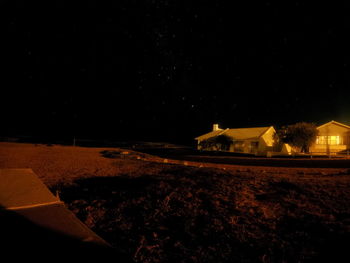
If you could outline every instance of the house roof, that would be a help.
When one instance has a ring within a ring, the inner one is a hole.
[[[346,125],[336,121],[333,120],[317,127],[317,129],[319,129],[323,127],[331,124],[335,124],[346,128],[350,129],[350,126]]]
[[[194,139],[199,140],[205,140],[212,137],[220,135],[226,135],[231,137],[236,140],[257,139],[261,137],[267,130],[271,128],[271,126],[269,127],[262,127],[248,128],[228,129],[217,131],[213,131],[203,135],[196,138]]]
[[[224,134],[231,137],[236,140],[256,139],[260,138],[267,130],[271,128],[271,126],[269,127],[262,127],[248,128],[230,129],[226,130]]]
[[[228,129],[224,130],[220,129],[221,130],[212,131],[203,135],[196,137],[195,140],[205,140],[212,137],[217,136],[221,134]]]

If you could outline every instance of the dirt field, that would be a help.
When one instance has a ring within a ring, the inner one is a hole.
[[[349,261],[348,245],[350,241],[350,172],[348,167],[338,168],[303,168],[231,165],[205,163],[199,160],[194,161],[177,161],[122,149],[100,148],[89,148],[8,143],[0,143],[0,168],[32,168],[54,193],[58,191],[61,198],[74,213],[86,224],[115,247],[116,256],[125,255],[136,262],[323,262]]]

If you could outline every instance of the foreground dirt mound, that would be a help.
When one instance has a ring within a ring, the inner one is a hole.
[[[251,172],[235,172],[209,168],[198,168],[170,165],[165,165],[155,174],[144,170],[144,174],[136,176],[129,174],[117,177],[101,177],[76,180],[73,186],[61,188],[61,197],[74,213],[90,227],[114,246],[120,253],[129,255],[136,262],[298,262],[323,261],[350,258],[346,250],[350,240],[350,192],[349,175],[319,176],[298,176],[258,174]]]
[[[115,247],[115,261],[121,256],[136,262],[337,262],[350,262],[348,247],[350,240],[350,168],[301,168],[245,166],[207,163],[202,158],[199,162],[189,161],[175,161],[124,149],[71,147],[56,145],[52,146],[10,143],[0,143],[0,168],[31,168],[54,193],[58,192],[69,207],[80,219]]]

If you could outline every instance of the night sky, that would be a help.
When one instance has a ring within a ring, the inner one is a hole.
[[[125,140],[147,140],[188,143],[195,137],[209,131],[213,123],[219,123],[222,128],[265,126],[291,124],[301,121],[314,122],[318,124],[332,120],[350,124],[349,56],[348,50],[350,46],[346,38],[349,33],[349,17],[344,17],[344,6],[333,7],[328,4],[317,4],[300,1],[263,1],[259,4],[249,1],[238,1],[123,0],[117,1],[85,1],[83,6],[72,6],[71,1],[52,1],[51,6],[45,9],[23,1],[2,1],[1,6],[7,13],[1,16],[1,107],[1,135],[11,136],[20,135],[90,138]]]

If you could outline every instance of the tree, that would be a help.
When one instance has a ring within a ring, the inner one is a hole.
[[[278,129],[275,138],[280,143],[285,143],[289,144],[294,147],[299,148],[301,152],[305,152],[305,153],[309,152],[310,147],[315,141],[318,134],[317,126],[312,123],[301,122],[293,125],[283,126],[282,128]]]
[[[214,147],[218,150],[229,150],[229,148],[232,142],[233,141],[231,137],[224,134],[216,136],[214,136],[200,142],[200,145],[202,149],[206,149]]]

